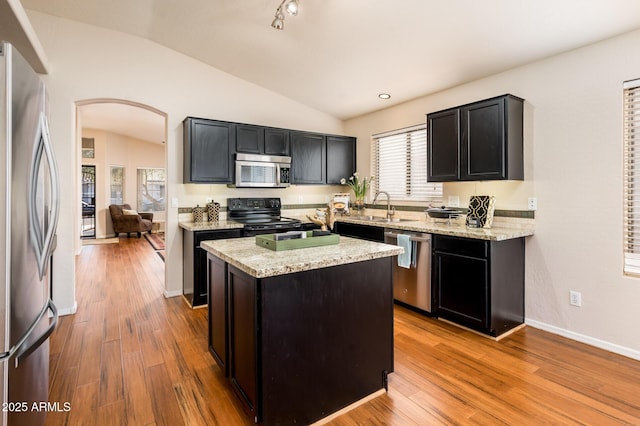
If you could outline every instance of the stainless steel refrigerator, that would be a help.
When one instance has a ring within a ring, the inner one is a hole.
[[[0,42],[0,218],[0,325],[2,392],[2,425],[43,425],[47,412],[57,407],[48,400],[49,372],[49,338],[57,321],[57,311],[51,299],[51,284],[52,256],[56,242],[56,228],[59,210],[59,189],[57,168],[48,130],[47,96],[44,83],[14,47],[7,43]]]

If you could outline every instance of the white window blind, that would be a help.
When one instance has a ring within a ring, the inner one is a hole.
[[[427,151],[426,128],[425,124],[408,128],[372,136],[372,171],[376,178],[374,182],[374,191],[387,191],[392,200],[403,201],[425,201],[442,198],[442,183],[427,183]]]
[[[161,212],[165,211],[165,198],[166,194],[165,169],[143,168],[137,169],[137,210],[140,212]]]
[[[124,204],[124,167],[120,166],[110,166],[110,204]]]
[[[624,83],[624,104],[623,108],[624,118],[624,254],[625,260],[624,273],[640,274],[640,79]]]

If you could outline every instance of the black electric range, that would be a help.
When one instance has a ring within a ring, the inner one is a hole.
[[[228,215],[226,219],[243,224],[243,236],[250,236],[262,234],[284,232],[294,230],[299,230],[303,227],[300,220],[281,216],[281,202],[280,198],[227,198]]]

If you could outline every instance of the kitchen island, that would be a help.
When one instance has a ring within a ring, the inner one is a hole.
[[[387,374],[393,371],[393,262],[403,249],[397,246],[341,237],[340,244],[279,252],[257,246],[254,237],[225,240],[205,241],[201,245],[208,253],[209,317],[209,348],[247,410],[258,424],[311,424],[387,388]]]

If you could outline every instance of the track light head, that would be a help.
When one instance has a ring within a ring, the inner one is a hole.
[[[297,16],[299,7],[298,0],[288,0],[284,3],[284,7],[288,14],[293,16]]]
[[[299,0],[283,0],[279,6],[276,11],[274,19],[271,24],[272,27],[278,30],[283,30],[284,26],[284,21],[285,17],[283,11],[292,16],[297,16],[299,8]]]
[[[279,30],[283,30],[284,26],[284,17],[282,13],[281,13],[279,8],[277,12],[276,12],[274,20],[272,22],[271,26],[276,29]]]

